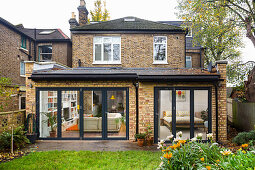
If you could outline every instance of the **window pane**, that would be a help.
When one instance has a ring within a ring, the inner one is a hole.
[[[121,43],[120,40],[121,40],[120,37],[112,37],[112,43],[116,44],[120,44]]]
[[[192,68],[192,62],[187,60],[186,61],[186,68]]]
[[[164,44],[154,44],[154,60],[159,61],[165,61],[166,59],[166,45]]]
[[[115,61],[119,61],[120,59],[120,44],[113,44],[113,60]]]
[[[74,137],[78,138],[80,136],[79,131],[80,127],[79,126],[79,111],[77,107],[78,107],[79,103],[78,104],[79,98],[79,92],[77,91],[62,91],[62,100],[61,105],[62,103],[61,114],[61,121],[62,137]]]
[[[104,61],[110,61],[111,59],[111,44],[104,44]]]
[[[20,75],[25,75],[25,65],[24,61],[21,61],[20,64]]]
[[[51,61],[52,57],[52,54],[41,54],[41,60],[46,61]]]
[[[166,37],[154,37],[154,43],[166,43]]]
[[[94,43],[102,43],[102,37],[94,37]]]
[[[109,138],[120,137],[126,137],[126,91],[107,91],[107,135]]]
[[[182,131],[183,134],[182,135],[183,139],[189,139],[190,137],[190,90],[176,90],[176,133],[179,133],[177,132]]]
[[[41,49],[41,53],[52,53],[52,46],[42,46],[40,47]]]
[[[47,137],[53,137],[53,138],[57,137],[56,133],[57,129],[57,91],[40,91],[40,114],[39,121],[40,119],[39,125],[39,129],[40,137],[46,138]]]
[[[194,136],[197,136],[200,132],[202,135],[202,139],[205,140],[206,138],[206,133],[208,133],[208,90],[194,90],[194,129]]]
[[[104,38],[104,41],[102,42],[107,43],[111,43],[112,38],[110,37],[108,38]]]
[[[171,136],[172,134],[172,90],[160,90],[158,94],[158,113],[159,117],[158,134],[159,140],[167,139],[166,138],[167,136]]]
[[[95,44],[95,61],[101,61],[101,54],[102,56],[101,51],[101,46],[103,45],[99,44]]]

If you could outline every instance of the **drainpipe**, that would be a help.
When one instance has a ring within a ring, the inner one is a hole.
[[[138,97],[139,97],[138,93],[139,83],[138,82],[134,82],[133,85],[135,86],[136,100],[136,134],[140,133],[139,132],[139,112]]]
[[[216,142],[218,142],[218,88],[216,83],[214,84],[215,88],[215,92],[216,104]]]
[[[34,30],[34,40],[35,38],[34,43],[34,61],[36,61],[36,55],[37,57],[36,50],[36,27]]]

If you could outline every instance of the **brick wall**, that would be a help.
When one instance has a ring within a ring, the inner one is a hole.
[[[21,46],[21,35],[13,31],[1,24],[0,25],[0,76],[7,77],[9,77],[15,85],[25,85],[25,77],[21,77],[20,74],[20,63],[22,60],[26,61],[30,58],[25,53],[29,54],[30,48],[29,43],[30,45],[28,38],[27,41],[27,50],[24,54],[23,52],[19,50]],[[31,52],[33,51],[31,48]],[[32,45],[33,47],[33,42]]]
[[[89,34],[73,34],[72,37],[73,47],[72,45],[73,51],[73,67],[78,67],[78,60],[80,59],[83,67],[144,67],[164,67],[181,68],[185,67],[185,34],[114,34],[114,36],[121,36],[121,64],[115,65],[103,65],[93,64],[93,36],[112,36],[108,34],[99,34],[95,35]],[[159,65],[157,64],[153,64],[153,36],[167,36],[167,58],[168,64]]]
[[[200,50],[186,50],[186,56],[191,56],[192,58],[192,67],[195,68],[200,68]],[[203,58],[202,58],[203,56],[201,55],[201,58],[202,68],[204,64],[203,63]]]

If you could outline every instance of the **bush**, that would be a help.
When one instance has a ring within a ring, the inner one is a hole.
[[[248,143],[252,140],[255,140],[255,130],[248,132],[244,132],[238,133],[238,134],[233,140],[233,142],[239,145],[246,143]]]
[[[23,130],[24,128],[25,127],[21,126],[14,129],[13,134],[13,143],[14,149],[19,149],[25,146],[25,144],[29,143],[29,140],[27,139],[25,133],[27,133]],[[7,150],[11,149],[11,131],[4,131],[0,136],[0,141],[1,145],[0,146],[0,150]]]

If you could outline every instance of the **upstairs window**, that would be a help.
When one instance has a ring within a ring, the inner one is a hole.
[[[20,76],[25,76],[25,65],[24,61],[21,61],[20,64]]]
[[[93,59],[93,64],[121,64],[121,38],[119,37],[94,37],[94,45],[93,50],[94,54]]]
[[[21,48],[27,49],[26,48],[26,37],[22,36],[21,37]]]
[[[52,59],[52,46],[50,45],[45,45],[43,46],[39,46],[39,61],[51,61]]]
[[[155,36],[154,39],[153,48],[153,52],[154,64],[167,64],[167,37],[165,36]]]
[[[186,68],[192,68],[192,57],[190,56],[186,56]]]

